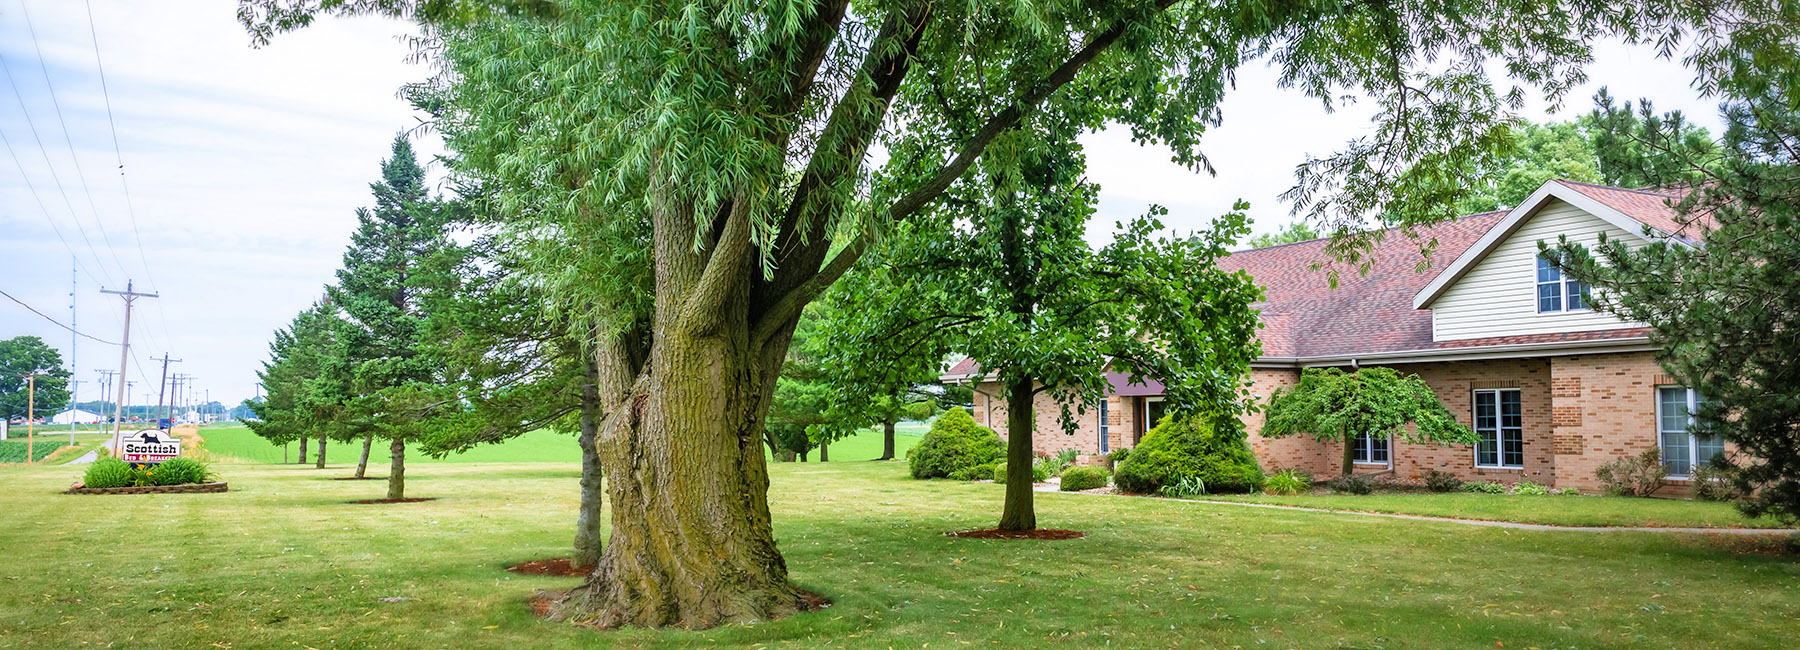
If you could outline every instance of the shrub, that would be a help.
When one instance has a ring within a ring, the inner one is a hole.
[[[1463,483],[1461,490],[1470,493],[1501,494],[1506,493],[1506,486],[1501,483],[1493,481],[1473,481]]]
[[[1367,475],[1338,475],[1326,483],[1328,488],[1337,493],[1360,495],[1367,495],[1372,493],[1375,484]]]
[[[1548,495],[1551,491],[1545,486],[1529,481],[1521,481],[1514,484],[1512,488],[1512,493],[1518,495],[1528,495],[1535,496]]]
[[[1207,494],[1207,487],[1204,481],[1200,477],[1189,476],[1171,484],[1161,487],[1158,492],[1164,497],[1175,498],[1191,498]]]
[[[134,483],[137,472],[128,464],[118,459],[107,457],[97,460],[88,466],[84,475],[83,483],[84,487],[97,488],[129,487]]]
[[[1106,486],[1109,481],[1109,476],[1104,468],[1092,466],[1079,466],[1067,469],[1062,473],[1060,490],[1065,491],[1074,491],[1098,488]]]
[[[1708,462],[1697,465],[1690,472],[1692,497],[1699,500],[1724,502],[1741,500],[1745,495],[1736,482],[1737,467],[1721,455],[1717,455]]]
[[[1057,474],[1060,474],[1062,470],[1066,469],[1074,465],[1080,454],[1078,449],[1071,448],[1062,450],[1054,456],[1055,462],[1059,465]]]
[[[1567,496],[1577,496],[1581,495],[1581,491],[1578,488],[1568,487],[1556,491],[1556,494]]]
[[[1607,494],[1618,496],[1649,496],[1666,484],[1666,476],[1658,448],[1649,448],[1637,456],[1618,458],[1603,465],[1596,470],[1596,477],[1604,487]]]
[[[1461,489],[1464,482],[1454,474],[1433,469],[1426,471],[1423,478],[1427,489],[1433,492],[1454,492]]]
[[[994,470],[994,465],[981,465],[974,467],[957,470],[947,477],[952,480],[967,481],[982,480],[991,478]]]
[[[1048,467],[1041,463],[1034,463],[1032,467],[1032,479],[1034,483],[1041,483],[1047,481],[1049,477]],[[992,476],[995,482],[1001,484],[1005,484],[1007,480],[1007,472],[1008,464],[1003,461],[992,466]]]
[[[205,483],[212,479],[212,472],[205,464],[190,458],[178,457],[159,464],[145,472],[153,485],[175,485]]]
[[[978,425],[968,413],[960,408],[953,408],[942,415],[935,421],[930,430],[914,447],[909,457],[911,475],[917,479],[951,477],[959,472],[966,474],[978,467],[996,462],[1002,456],[1003,446],[997,434],[990,429]]]
[[[1114,471],[1128,459],[1132,450],[1128,447],[1112,450],[1107,456],[1110,468]]]
[[[1272,495],[1297,495],[1309,491],[1311,487],[1311,478],[1306,474],[1290,469],[1279,472],[1268,477],[1264,486],[1265,493]]]
[[[1208,491],[1215,493],[1245,493],[1260,490],[1264,477],[1236,418],[1196,415],[1185,417],[1167,417],[1146,435],[1118,468],[1113,482],[1123,491],[1137,493],[1156,493],[1190,478],[1199,479]]]

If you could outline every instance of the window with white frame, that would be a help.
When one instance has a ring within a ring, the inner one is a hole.
[[[1475,430],[1480,439],[1476,447],[1476,467],[1523,469],[1522,406],[1519,389],[1481,389],[1473,392]]]
[[[1360,433],[1356,438],[1353,445],[1353,462],[1361,464],[1388,464],[1390,460],[1390,441],[1386,436],[1378,437]]]
[[[1537,309],[1539,313],[1583,311],[1588,309],[1589,298],[1587,285],[1567,275],[1547,256],[1541,255],[1537,257]]]
[[[1109,452],[1109,431],[1108,418],[1109,408],[1107,399],[1103,399],[1099,401],[1098,416],[1098,449],[1103,454]]]
[[[1657,402],[1659,441],[1667,474],[1672,477],[1684,478],[1690,475],[1692,468],[1696,465],[1708,462],[1716,455],[1724,453],[1724,443],[1720,438],[1697,436],[1692,433],[1693,419],[1692,414],[1697,410],[1702,399],[1697,391],[1684,387],[1666,386],[1657,388],[1658,394]]]

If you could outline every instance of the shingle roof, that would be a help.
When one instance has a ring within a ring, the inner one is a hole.
[[[1664,232],[1691,240],[1702,239],[1707,222],[1704,218],[1697,222],[1684,225],[1677,220],[1679,213],[1673,206],[1685,198],[1688,192],[1684,189],[1626,189],[1559,179],[1555,181],[1579,193],[1616,210],[1629,217]]]

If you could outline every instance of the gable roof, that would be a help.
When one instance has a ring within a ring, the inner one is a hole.
[[[1646,225],[1655,233],[1690,245],[1704,235],[1693,231],[1704,228],[1701,224],[1682,225],[1677,218],[1679,214],[1672,206],[1685,196],[1681,190],[1659,191],[1610,187],[1557,179],[1546,182],[1520,205],[1505,213],[1504,217],[1477,241],[1463,251],[1429,283],[1419,290],[1413,301],[1414,309],[1425,309],[1527,221],[1553,200],[1564,201],[1634,236],[1643,237]]]

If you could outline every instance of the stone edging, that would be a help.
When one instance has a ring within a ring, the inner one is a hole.
[[[70,494],[98,495],[103,494],[172,494],[199,493],[222,493],[228,491],[228,484],[224,482],[174,485],[164,486],[142,486],[107,488],[71,488],[65,493]]]

